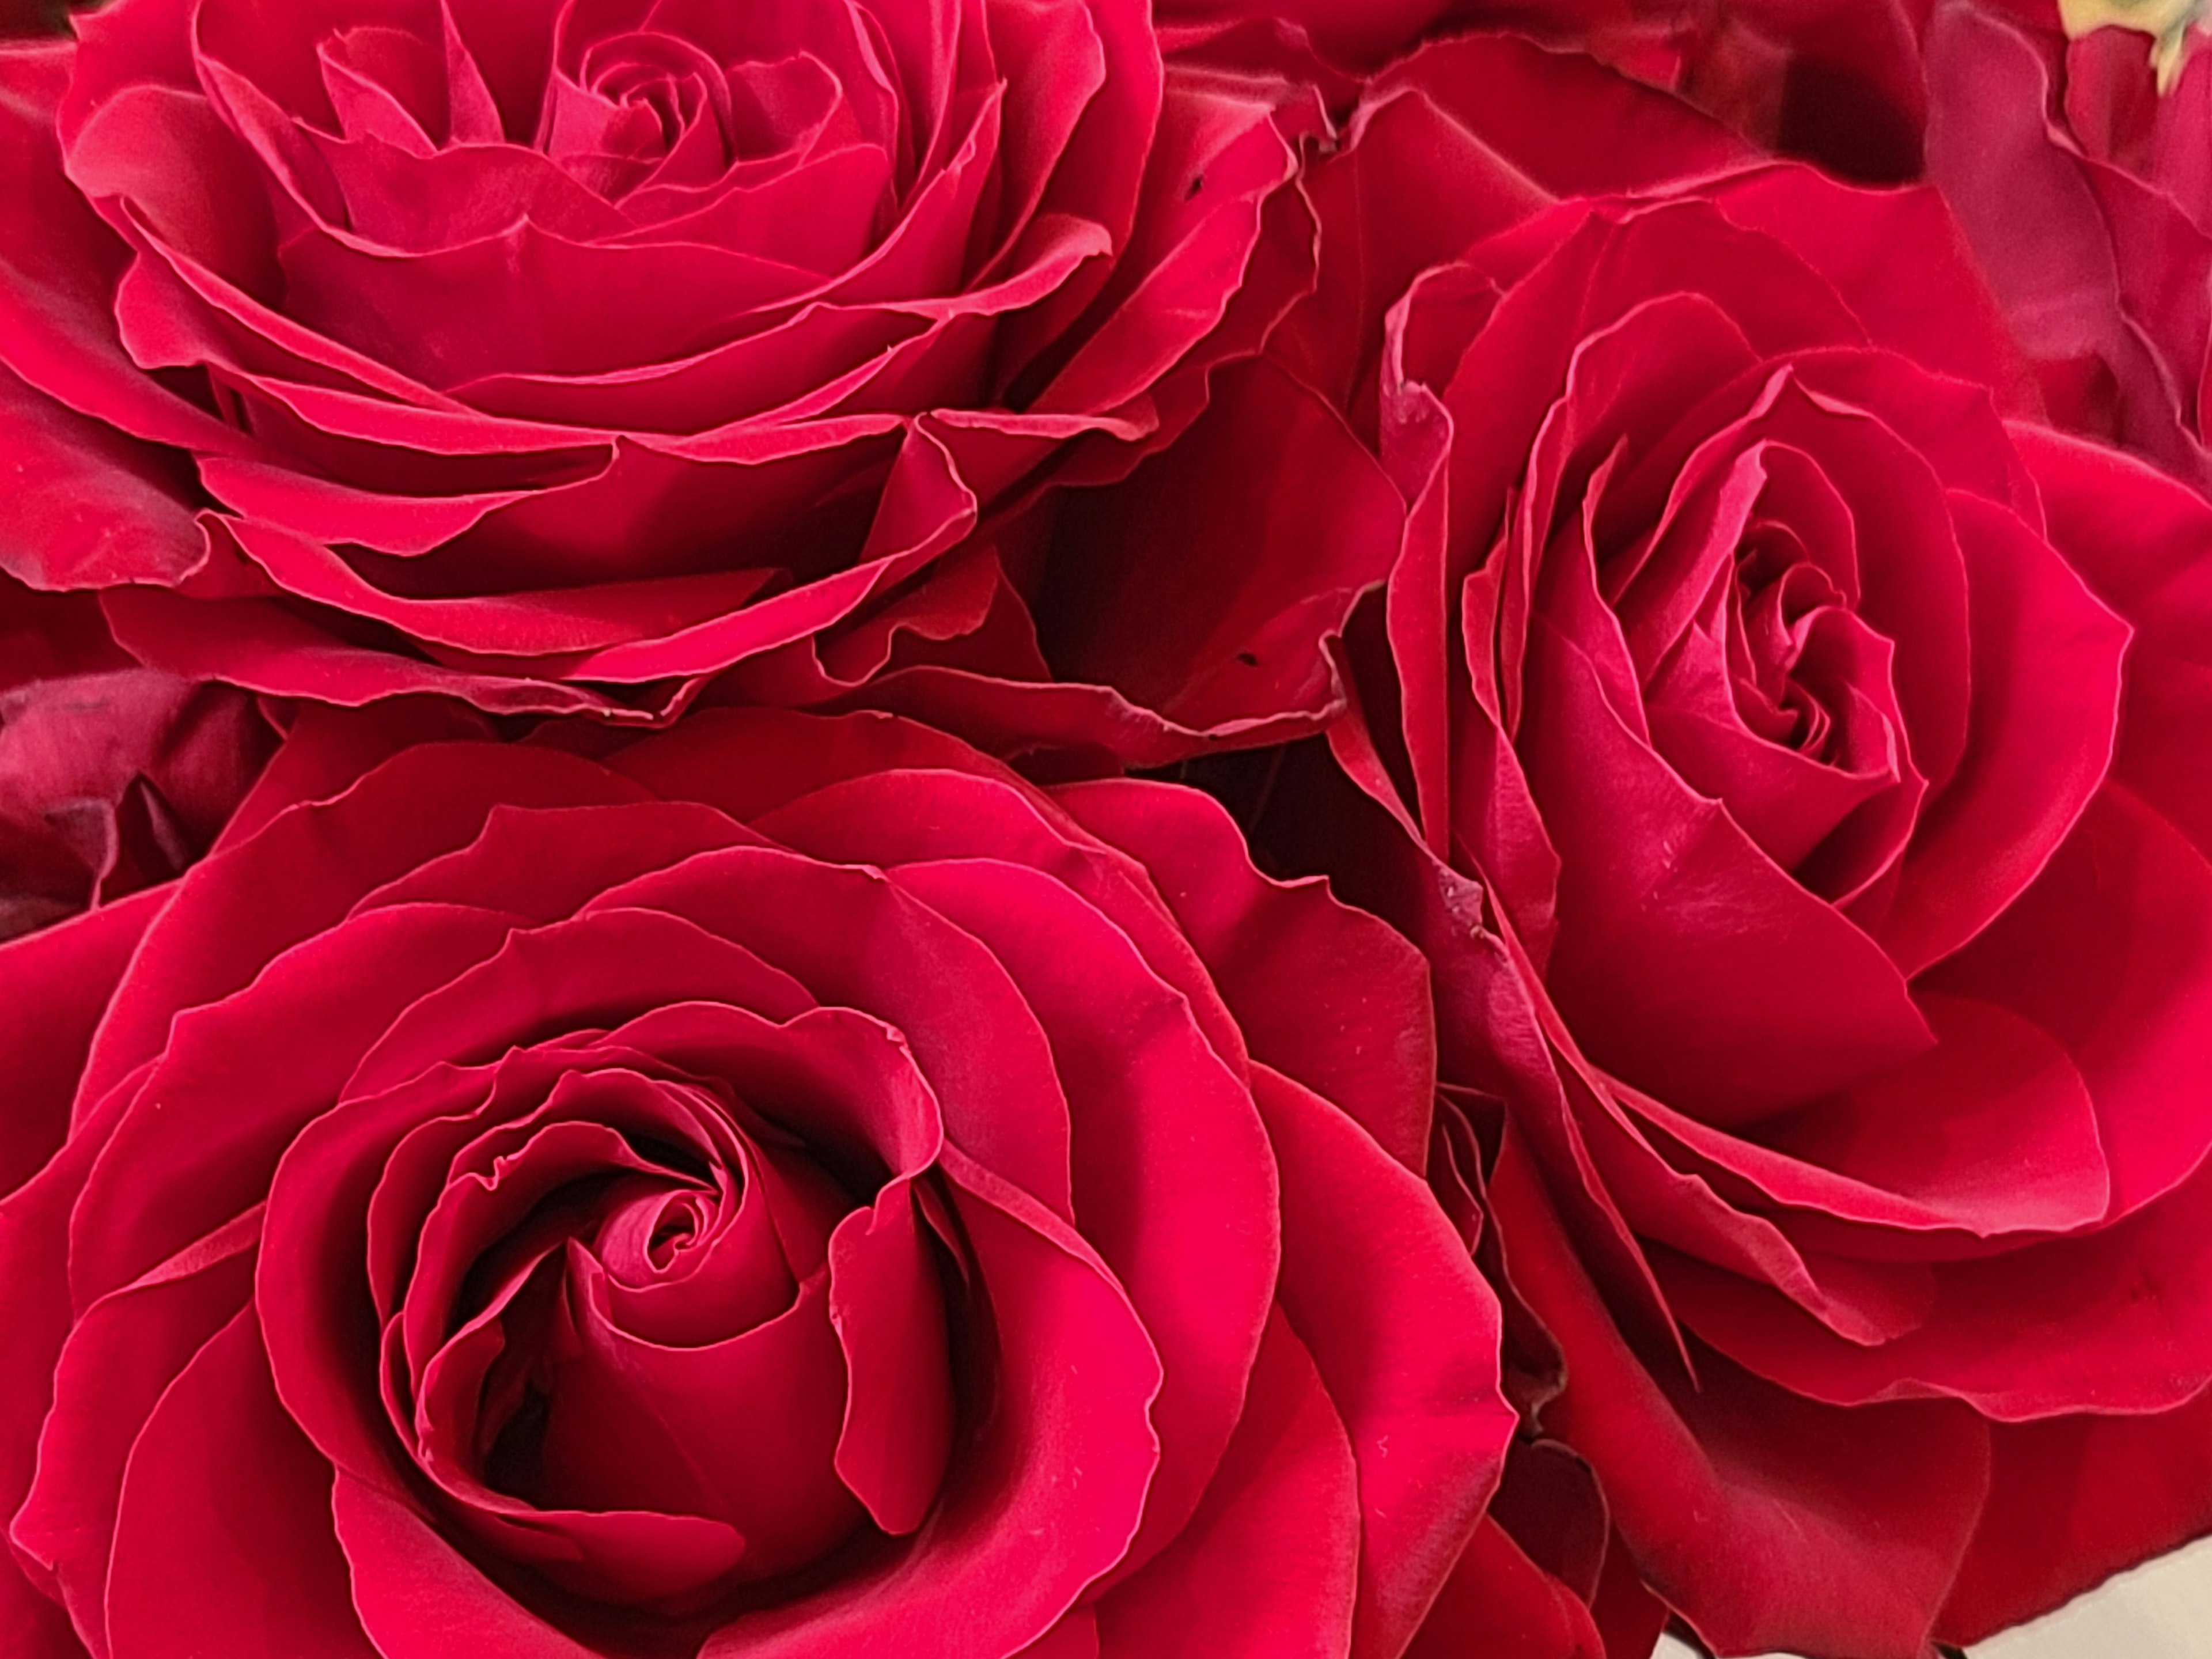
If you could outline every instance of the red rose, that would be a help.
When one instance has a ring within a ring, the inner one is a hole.
[[[114,645],[90,597],[41,595],[0,576],[0,939],[173,877],[215,838],[273,746],[274,735],[248,696],[228,687],[198,685],[137,665]]]
[[[1971,1641],[2212,1523],[2212,861],[2203,734],[2212,714],[2212,505],[2150,470],[2038,424],[2033,384],[1934,192],[1858,191],[1790,164],[1714,171],[1711,133],[1686,111],[1576,60],[1480,36],[1432,47],[1380,79],[1310,191],[1322,219],[1322,288],[1273,349],[1374,441],[1408,506],[1385,594],[1356,614],[1342,649],[1360,711],[1329,731],[1346,800],[1312,793],[1298,754],[1270,774],[1270,837],[1396,918],[1431,955],[1452,1101],[1436,1170],[1440,1193],[1486,1194],[1502,1285],[1565,1354],[1565,1393],[1527,1402],[1542,1429],[1589,1461],[1647,1582],[1716,1648],[1917,1659],[1929,1638]]]
[[[1929,37],[1929,175],[1945,191],[2042,379],[2053,416],[2066,426],[2125,445],[2202,487],[2212,484],[2203,409],[2212,365],[2212,63],[2185,16],[2162,47],[2136,29],[2101,27],[2069,42],[2051,0],[1955,0],[1942,8]],[[2126,16],[2118,7],[2090,8],[2091,15]]]
[[[0,50],[0,179],[11,217],[0,264],[0,449],[38,479],[0,557],[33,586],[102,587],[125,644],[159,665],[348,703],[428,686],[495,708],[662,716],[703,677],[830,626],[927,569],[992,500],[1079,435],[1103,434],[1137,453],[1203,402],[1202,367],[1286,304],[1298,275],[1249,272],[1266,204],[1296,170],[1294,94],[1279,84],[1164,64],[1142,0],[878,0],[834,9],[674,4],[309,3],[270,13],[238,0],[122,0],[76,22],[82,40]]]
[[[1228,818],[1196,791],[1119,781],[1042,793],[947,738],[886,718],[708,714],[600,759],[309,714],[215,854],[169,891],[0,949],[8,1003],[42,1001],[47,1042],[6,1045],[12,1164],[43,1134],[49,1157],[0,1206],[0,1462],[20,1576],[0,1577],[8,1651],[41,1656],[448,1654],[1390,1655],[1401,1650],[1478,1521],[1512,1421],[1498,1393],[1496,1306],[1418,1177],[1435,1079],[1424,966],[1405,940],[1321,890],[1259,878]]]

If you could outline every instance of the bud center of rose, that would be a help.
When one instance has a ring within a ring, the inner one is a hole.
[[[1652,745],[1695,791],[1719,801],[1777,864],[1829,899],[1844,899],[1873,878],[1894,854],[1920,792],[1893,678],[1894,644],[1862,613],[1865,535],[1849,495],[1796,426],[1808,407],[1785,375],[1769,385],[1740,428],[1721,434],[1691,460],[1655,526],[1601,561],[1600,586],[1618,617],[1642,686]]]
[[[508,1113],[447,1156],[444,1184],[424,1223],[415,1280],[392,1328],[394,1427],[414,1441],[425,1471],[459,1501],[461,1523],[508,1554],[521,1553],[572,1589],[605,1600],[666,1604],[802,1566],[833,1547],[866,1518],[834,1468],[845,1399],[844,1360],[828,1313],[828,1241],[856,1200],[799,1142],[717,1085],[612,1067],[566,1072],[533,1109]],[[578,1529],[560,1549],[545,1547],[546,1525]]]

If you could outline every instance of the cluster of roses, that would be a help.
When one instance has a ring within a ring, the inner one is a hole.
[[[1914,1659],[2031,1616],[2212,1523],[2212,56],[2185,0],[4,0],[0,114],[0,1650],[27,1659],[1645,1659],[1668,1623],[1718,1652]]]

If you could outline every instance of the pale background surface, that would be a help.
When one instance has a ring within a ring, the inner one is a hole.
[[[2118,1578],[2045,1619],[1994,1638],[1971,1650],[1973,1659],[2212,1659],[2212,1541],[2207,1541]],[[1662,1643],[1657,1659],[1688,1659],[1692,1650],[1669,1638]]]

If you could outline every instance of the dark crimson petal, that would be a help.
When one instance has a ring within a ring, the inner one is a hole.
[[[1472,1264],[1464,1243],[1416,1177],[1392,1160],[1352,1119],[1293,1081],[1256,1066],[1254,1089],[1282,1167],[1285,1261],[1279,1304],[1307,1346],[1349,1435],[1359,1469],[1360,1586],[1351,1658],[1396,1655],[1419,1625],[1474,1532],[1497,1480],[1517,1418],[1499,1391],[1498,1299]]]
[[[1473,1652],[1489,1659],[1607,1659],[1606,1644],[1583,1601],[1530,1559],[1492,1516],[1485,1517],[1423,1626],[1406,1652],[1405,1659],[1461,1659]]]
[[[1316,728],[1340,706],[1341,694],[1322,641],[1341,627],[1358,592],[1386,575],[1398,538],[1403,507],[1379,468],[1329,408],[1272,365],[1258,359],[1216,375],[1206,414],[1172,447],[1115,488],[1058,497],[1052,548],[1034,606],[1045,653],[1059,678],[1103,684],[1176,724],[1239,742]],[[1209,556],[1231,542],[1246,549],[1237,559]]]
[[[270,1387],[254,1314],[244,1310],[199,1352],[164,1396],[134,1445],[117,1518],[107,1612],[114,1652],[134,1659],[193,1659],[214,1630],[237,1659],[369,1659],[376,1653],[355,1615],[347,1567],[329,1522],[329,1468],[289,1420]]]
[[[1418,952],[1393,929],[1334,899],[1322,883],[1273,883],[1254,869],[1234,822],[1209,799],[1194,791],[1133,782],[1106,782],[1064,787],[1054,797],[1087,828],[1143,863],[1236,1016],[1255,1059],[1290,1076],[1346,1113],[1408,1169],[1425,1168],[1436,1063],[1427,970]]]
[[[914,722],[867,713],[828,720],[763,709],[702,708],[678,726],[622,748],[607,758],[606,764],[665,799],[702,801],[749,824],[802,796],[837,781],[882,772],[922,770],[1005,777],[1005,768],[945,733]],[[722,764],[720,757],[741,747],[752,761],[744,768]],[[836,853],[822,856],[847,862]]]
[[[1201,1503],[1168,1550],[1105,1596],[1097,1609],[1099,1659],[1277,1659],[1277,1656],[1339,1654],[1349,1650],[1358,1594],[1359,1536],[1358,1471],[1346,1433],[1312,1358],[1279,1308],[1270,1313],[1237,1428]]]
[[[377,1310],[368,1297],[396,1293],[402,1273],[412,1271],[416,1231],[396,1242],[383,1218],[394,1206],[404,1212],[398,1224],[419,1231],[436,1195],[439,1168],[420,1169],[401,1140],[428,1116],[441,1115],[462,1079],[444,1061],[435,1042],[426,1045],[430,1058],[410,1054],[403,1030],[390,1076],[356,1077],[345,1102],[298,1129],[269,1184],[269,1236],[276,1242],[259,1259],[257,1298],[270,1316],[265,1340],[278,1387],[300,1425],[335,1465],[365,1480],[382,1482],[388,1445],[373,1381]],[[582,1012],[604,1005],[608,980],[652,1004],[662,988],[641,976],[640,963],[659,967],[672,1006],[684,1001],[684,975],[712,987],[736,954],[674,919],[632,915],[609,919],[623,926],[597,930],[602,951],[547,956],[542,935],[518,934],[474,973],[458,973],[437,1018],[452,1019],[451,1010],[529,982],[551,994],[544,1006],[554,1024],[573,1029]],[[466,1140],[475,1126],[465,1119],[450,1127],[456,1143]],[[494,1058],[514,1038],[510,1031],[490,1043]],[[593,984],[587,965],[602,963],[604,980]],[[435,1019],[417,1014],[416,1025],[437,1032]],[[365,1233],[371,1271],[360,1273]],[[394,1191],[389,1197],[377,1189],[387,1175]],[[443,1262],[459,1279],[469,1265]],[[410,1204],[398,1197],[419,1186]],[[565,987],[554,973],[569,969]]]
[[[0,1094],[9,1103],[0,1118],[0,1197],[16,1190],[61,1148],[70,1129],[85,1054],[118,981],[146,930],[169,899],[167,890],[155,889],[0,945]]]
[[[143,659],[188,678],[206,679],[220,674],[233,683],[280,696],[319,698],[347,708],[428,693],[465,698],[489,714],[592,714],[619,720],[635,720],[653,712],[595,690],[453,669],[345,643],[317,623],[264,599],[191,600],[162,589],[131,587],[105,591],[101,601],[118,641]]]
[[[2212,1527],[2212,1390],[2172,1412],[2141,1416],[2080,1415],[1998,1427],[1992,1434],[1993,1474],[1990,1500],[1937,1627],[1947,1641],[1975,1644],[2002,1628],[2040,1615],[2112,1573],[2154,1557]]]
[[[1480,238],[1526,220],[1552,204],[1553,196],[1495,155],[1415,82],[1374,97],[1357,112],[1343,150],[1313,171],[1307,185],[1323,225],[1316,291],[1285,323],[1270,351],[1339,409],[1358,409],[1382,345],[1382,321],[1418,271],[1455,254]]]
[[[618,805],[534,808],[494,806],[477,839],[465,847],[427,860],[358,901],[354,915],[398,904],[428,902],[468,903],[547,924],[565,918],[611,885],[716,847],[750,843],[745,830],[711,807],[684,802],[632,802]]]
[[[1267,202],[1299,171],[1299,156],[1287,122],[1273,106],[1285,94],[1277,88],[1179,69],[1169,72],[1159,124],[1152,137],[1143,210],[1099,300],[1099,320],[1029,406],[1039,412],[1079,412],[1121,407],[1154,386],[1221,322],[1264,251],[1262,244]]]
[[[933,1164],[944,1141],[939,1104],[898,1030],[866,1014],[843,1008],[811,1008],[778,1024],[753,1012],[703,1001],[666,1003],[617,1028],[610,1037],[698,1076],[726,1079],[743,1099],[825,1152],[829,1164],[872,1173],[875,1165],[892,1177],[916,1176]]]
[[[251,838],[289,806],[334,798],[401,750],[422,744],[489,738],[489,724],[466,706],[429,699],[395,700],[360,710],[312,703],[298,709],[285,731],[285,739],[237,807],[214,845],[220,851]]]
[[[1587,1276],[1510,1127],[1489,1189],[1492,1215],[1506,1240],[1510,1279],[1565,1352],[1570,1389],[1545,1410],[1547,1426],[1591,1462],[1646,1582],[1716,1649],[1751,1653],[1776,1648],[1861,1654],[1867,1659],[1919,1659],[1981,1513],[1990,1479],[1986,1428],[1959,1405],[1917,1403],[1842,1413],[1759,1382],[1710,1352],[1699,1353],[1698,1382],[1662,1382],[1629,1348]]]
[[[0,177],[9,191],[13,232],[0,258],[9,279],[0,283],[0,356],[21,379],[61,403],[149,442],[187,446],[206,453],[236,454],[250,447],[250,439],[147,378],[121,349],[111,301],[113,280],[129,257],[129,248],[94,215],[64,173],[55,137],[55,109],[82,59],[70,44],[0,46]],[[88,15],[80,21],[95,33],[103,25]]]
[[[1097,95],[1088,100],[1037,206],[1037,222],[1077,217],[1103,230],[1106,246],[1127,248],[1147,185],[1147,149],[1129,143],[1129,134],[1157,132],[1165,97],[1164,70],[1148,6],[1140,0],[1085,0],[1090,25],[1102,47],[1106,73]],[[1012,362],[1025,361],[1036,348],[1030,342],[1060,337],[1093,301],[1109,276],[1104,260],[1093,260],[1011,329],[1006,354]],[[1033,84],[1014,88],[1008,127],[1027,126],[1037,118],[1028,100],[1063,98],[1073,78],[1055,66],[1055,72],[1024,77]]]

